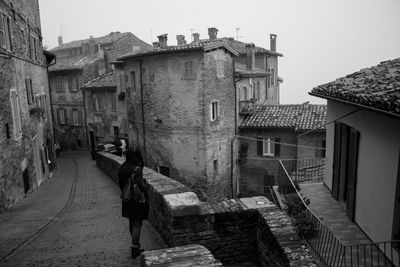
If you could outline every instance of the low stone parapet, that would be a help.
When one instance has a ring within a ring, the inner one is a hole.
[[[208,249],[201,245],[188,245],[186,246],[176,247],[144,252],[141,257],[141,266],[145,267],[158,266],[168,267],[169,266],[173,267],[180,266],[197,266],[212,267],[223,266],[221,262],[215,259],[214,257]]]
[[[274,204],[264,197],[255,197],[225,200],[219,203],[213,203],[201,202],[189,188],[170,178],[164,176],[148,168],[144,168],[143,174],[150,184],[149,196],[150,200],[150,210],[149,221],[170,247],[179,247],[194,244],[199,244],[211,251],[215,258],[225,264],[237,264],[256,260],[261,266],[315,266],[313,259],[303,242],[296,233],[288,216],[280,211]],[[97,165],[115,181],[118,182],[118,170],[124,158],[101,152],[96,157]]]

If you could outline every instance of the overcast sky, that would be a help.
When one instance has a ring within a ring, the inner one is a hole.
[[[80,39],[85,39],[92,35],[96,37],[105,35],[113,31],[130,32],[150,44],[161,34],[168,33],[168,44],[176,44],[176,35],[184,34],[187,40],[191,40],[191,31],[200,33],[200,38],[207,38],[207,27],[219,28],[218,37],[237,37],[235,29],[239,27],[239,41],[252,42],[269,50],[269,33],[277,34],[277,51],[285,55],[279,61],[279,75],[285,81],[281,85],[281,103],[302,103],[306,101],[313,103],[325,103],[322,99],[307,95],[313,87],[376,64],[382,61],[400,57],[400,0],[277,0],[273,1],[261,0],[238,1],[234,0],[168,0],[147,0],[143,1],[129,0],[39,0],[42,31],[45,45],[53,49],[57,44],[57,38],[61,33],[61,24],[64,43]]]

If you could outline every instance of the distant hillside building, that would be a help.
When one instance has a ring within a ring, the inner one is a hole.
[[[240,136],[240,192],[244,195],[257,195],[266,193],[267,187],[275,184],[275,181],[278,174],[278,160],[282,160],[298,162],[300,159],[310,166],[323,164],[322,160],[325,158],[325,143],[326,137],[324,124],[326,121],[326,105],[313,105],[307,103],[299,105],[263,105],[257,106],[253,114],[249,116],[241,123],[239,132]],[[301,134],[313,129],[315,130],[303,135]]]
[[[128,76],[127,86],[129,134],[130,144],[140,149],[146,161],[146,165],[169,177],[181,181],[197,191],[200,196],[218,199],[231,196],[235,181],[236,163],[236,144],[234,144],[236,126],[234,74],[233,57],[237,55],[236,50],[232,49],[226,42],[219,40],[186,44],[183,36],[177,36],[178,45],[167,46],[167,35],[159,35],[159,40],[151,51],[138,53],[132,53],[118,58],[119,69]]]
[[[55,125],[56,139],[60,142],[62,149],[68,150],[83,149],[88,149],[88,134],[86,130],[84,103],[83,96],[80,88],[88,82],[103,74],[109,73],[112,69],[110,62],[114,61],[119,55],[134,51],[138,51],[151,48],[151,46],[141,40],[131,33],[112,32],[108,35],[96,38],[92,37],[88,39],[71,42],[64,44],[59,36],[59,45],[50,51],[57,55],[57,64],[51,67],[49,76],[52,93],[53,110],[55,118]]]
[[[12,0],[10,1],[0,1],[0,133],[0,212],[4,211],[20,200],[47,179],[54,164],[54,145],[53,140],[52,117],[48,84],[47,68],[54,59],[54,55],[43,50],[38,0],[28,0],[24,1]]]

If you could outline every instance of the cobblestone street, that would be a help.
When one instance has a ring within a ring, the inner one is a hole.
[[[88,152],[81,152],[77,153],[63,153],[58,162],[58,168],[50,179],[36,191],[20,202],[9,211],[0,215],[0,266],[135,266],[136,264],[130,257],[130,239],[127,220],[121,217],[120,194],[118,186],[95,166],[95,162],[91,160]],[[145,222],[142,230],[141,245],[146,250],[152,250],[167,247],[149,223]]]

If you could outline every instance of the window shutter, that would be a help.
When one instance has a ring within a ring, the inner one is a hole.
[[[0,47],[4,48],[4,49],[6,48],[5,39],[4,22],[3,20],[4,16],[1,12],[0,14]]]
[[[280,146],[279,141],[280,143],[280,138],[275,138],[274,141],[276,142],[275,145],[275,156],[278,157],[280,156]]]
[[[263,154],[263,138],[261,137],[257,137],[257,154],[258,156],[262,156]]]
[[[356,190],[357,170],[358,155],[359,145],[359,132],[352,127],[350,131],[349,150],[348,175],[348,182],[347,195],[348,193],[347,202],[347,214],[350,219],[354,221],[355,213]]]
[[[83,120],[82,111],[80,110],[78,110],[78,125],[82,126],[83,124]]]
[[[13,49],[11,35],[10,20],[7,16],[6,21],[7,26],[6,24],[7,29],[6,27],[7,37],[8,48],[11,52]]]
[[[32,104],[32,97],[31,92],[29,86],[30,86],[29,82],[29,78],[25,78],[25,81],[26,91],[28,104]]]
[[[75,125],[74,116],[74,111],[72,108],[70,111],[70,125],[74,126]]]

